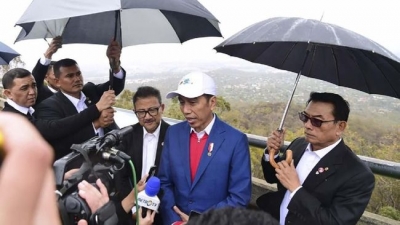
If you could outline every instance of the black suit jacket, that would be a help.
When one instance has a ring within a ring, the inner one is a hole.
[[[44,86],[44,80],[49,67],[49,65],[46,66],[41,64],[39,59],[37,63],[35,66],[32,71],[32,75],[33,75],[37,84],[37,90],[38,90],[36,102],[34,107],[44,100],[50,97],[54,94],[45,84]]]
[[[121,144],[118,148],[126,153],[130,156],[135,168],[137,183],[141,178],[142,171],[143,147],[143,127],[138,123],[132,126],[133,130],[129,135],[125,135]],[[116,187],[118,191],[118,197],[115,203],[119,220],[119,224],[133,224],[131,213],[126,213],[123,209],[121,205],[121,201],[130,193],[133,187],[131,181],[133,176],[129,165],[126,165],[122,171],[116,176]],[[166,132],[169,126],[170,125],[163,120],[161,122],[160,133],[158,141],[155,163],[157,167],[155,175],[157,175],[160,162],[161,154],[164,140]]]
[[[33,118],[29,116],[26,114],[24,114],[13,107],[6,102],[4,104],[4,108],[2,110],[3,112],[7,112],[16,113],[26,118],[31,121],[33,121]]]
[[[45,139],[51,144],[55,151],[55,160],[60,158],[71,152],[70,148],[72,144],[77,144],[82,143],[95,136],[95,132],[92,123],[95,119],[89,119],[88,117],[82,116],[82,112],[78,113],[75,107],[69,99],[61,92],[57,92],[57,93],[41,102],[36,108],[36,115],[38,119],[54,121],[76,115],[76,121],[71,122],[72,125],[81,128],[73,132],[58,138]],[[97,110],[97,113],[93,113],[92,116],[99,116],[97,108],[95,105],[100,99],[104,91],[107,91],[109,87],[109,82],[97,85],[90,83],[85,84],[82,91],[85,95],[87,99],[85,103],[88,107],[87,111],[94,112]],[[117,96],[123,89],[125,79],[119,79],[114,77],[115,92]],[[117,125],[115,123],[104,129],[105,133],[113,129],[118,129]],[[60,125],[59,127],[51,129],[51,132],[59,132],[59,130],[66,129]],[[39,126],[39,130],[45,130],[45,129]]]
[[[320,160],[307,177],[300,188],[292,198],[287,208],[289,211],[286,217],[285,224],[302,224],[309,225],[336,224],[347,225],[356,224],[359,219],[362,215],[371,197],[374,186],[374,176],[370,169],[346,146],[342,140],[339,144]],[[257,205],[279,220],[280,205],[287,190],[279,182],[275,175],[275,170],[269,163],[262,159],[262,165],[265,178],[268,183],[278,183],[278,191],[268,193],[257,199]],[[300,160],[308,144],[304,138],[298,138],[292,142],[288,149],[293,149],[293,158],[296,167]],[[325,172],[317,173],[318,168],[323,168]]]
[[[82,128],[86,124],[81,121],[86,121],[90,122],[96,119],[100,116],[100,113],[94,105],[94,107],[90,107],[78,114],[61,119],[57,120],[49,120],[39,119],[35,118],[35,113],[31,116],[22,113],[10,105],[6,102],[4,107],[2,111],[16,113],[21,115],[28,119],[38,130],[40,132],[44,139],[49,140],[58,139],[75,132]]]

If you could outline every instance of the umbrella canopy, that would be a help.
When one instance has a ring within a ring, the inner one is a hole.
[[[356,33],[338,26],[313,20],[298,18],[288,18],[280,17],[265,20],[252,25],[239,32],[218,45],[215,49],[219,52],[245,59],[252,62],[268,65],[273,67],[298,73],[294,87],[286,107],[278,130],[282,130],[286,115],[301,75],[326,81],[338,85],[355,89],[372,94],[380,94],[400,98],[400,63],[398,58],[377,43]],[[270,152],[270,159],[271,165],[276,166],[273,156],[275,152]],[[287,151],[287,162],[291,161],[291,151]]]
[[[100,44],[108,45],[111,39],[115,38],[123,47],[132,45],[152,43],[181,43],[194,38],[212,36],[221,37],[218,21],[205,7],[195,0],[150,0],[137,0],[133,1],[129,0],[88,0],[84,1],[74,0],[64,1],[42,0],[34,0],[16,24],[23,28],[16,41],[31,39],[53,38],[57,36],[63,36],[63,44],[72,43],[77,43]]]
[[[297,73],[313,78],[320,79],[334,84],[359,90],[371,94],[377,94],[400,98],[400,60],[388,50],[377,43],[363,36],[339,26],[309,19],[279,17],[265,20],[252,25],[234,35],[215,47],[217,51],[254,62]]]
[[[4,43],[0,42],[0,65],[8,65],[11,60],[20,55],[20,54],[15,51],[6,45]]]

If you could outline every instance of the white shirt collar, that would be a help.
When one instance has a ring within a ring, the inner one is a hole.
[[[154,132],[152,133],[146,132],[148,131],[144,128],[146,127],[143,127],[143,138],[145,138],[147,134],[151,134],[153,135],[158,139],[160,133],[161,121],[160,123]]]
[[[342,139],[341,137],[339,140],[332,144],[326,147],[316,151],[312,151],[311,145],[310,142],[307,146],[306,151],[314,152],[320,159],[324,157],[327,154],[334,148],[339,144]]]
[[[83,92],[81,92],[81,96],[80,99],[74,97],[63,92],[62,92],[73,104],[76,108],[78,108],[78,104],[80,103],[84,103],[86,99],[86,97]]]
[[[21,106],[16,103],[12,100],[7,98],[6,101],[7,103],[15,109],[22,113],[26,115],[29,112],[32,116],[35,110],[31,107],[27,108],[28,107]]]
[[[204,134],[205,132],[208,136],[209,135],[213,126],[215,122],[215,118],[216,118],[214,114],[213,113],[213,118],[212,120],[203,131],[197,132],[193,129],[195,128],[191,128],[190,131],[190,133],[194,132],[198,135]]]
[[[58,91],[54,89],[49,85],[47,85],[47,86],[51,92],[56,93]]]

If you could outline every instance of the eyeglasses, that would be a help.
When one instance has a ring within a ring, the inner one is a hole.
[[[311,123],[314,127],[321,127],[323,123],[329,122],[333,122],[337,120],[322,121],[324,120],[322,120],[310,117],[309,116],[304,113],[306,112],[299,112],[298,115],[299,115],[299,119],[304,123],[306,123],[309,119]]]
[[[148,110],[144,110],[136,111],[134,109],[134,113],[138,116],[136,117],[142,118],[146,117],[147,112],[150,116],[157,116],[159,111],[160,105],[159,107],[149,108]]]

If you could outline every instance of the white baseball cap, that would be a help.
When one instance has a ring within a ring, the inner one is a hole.
[[[204,73],[200,72],[191,72],[183,77],[179,82],[177,90],[169,92],[166,96],[166,98],[173,98],[179,95],[181,95],[187,98],[195,98],[200,96],[204,94],[215,95],[216,95],[216,86],[214,81],[211,77]]]

